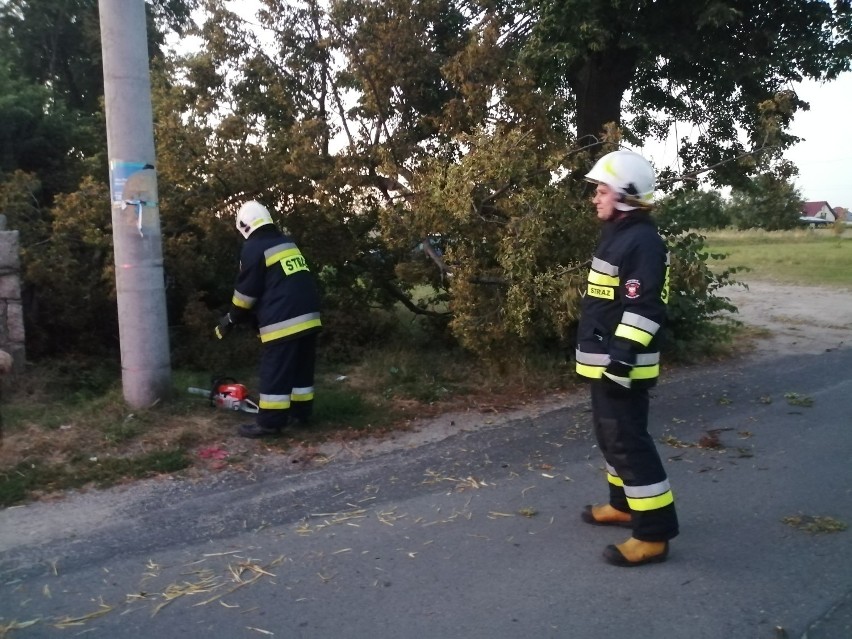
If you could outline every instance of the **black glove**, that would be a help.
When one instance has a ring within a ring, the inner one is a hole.
[[[234,325],[229,313],[226,313],[222,318],[217,326],[215,327],[214,332],[218,340],[224,339],[227,334],[233,329]]]
[[[615,384],[626,389],[631,389],[630,371],[632,370],[632,366],[619,361],[611,361],[602,374],[602,380],[609,383]]]

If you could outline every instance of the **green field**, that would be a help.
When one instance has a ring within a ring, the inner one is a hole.
[[[707,234],[707,247],[713,253],[728,254],[724,260],[714,260],[711,265],[715,270],[724,267],[747,267],[750,271],[737,273],[734,278],[742,281],[763,280],[805,285],[852,288],[852,229],[847,229],[839,236],[831,229],[776,232],[744,231],[737,232],[731,231],[712,232]]]

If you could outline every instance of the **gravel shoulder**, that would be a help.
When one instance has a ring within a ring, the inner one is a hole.
[[[833,288],[800,286],[760,281],[748,282],[747,287],[739,286],[723,289],[721,294],[731,300],[738,308],[737,318],[748,326],[760,329],[754,343],[756,357],[789,354],[813,354],[852,346],[852,290]]]

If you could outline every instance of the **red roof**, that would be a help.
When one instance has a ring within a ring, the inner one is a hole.
[[[811,217],[817,216],[817,215],[825,206],[833,213],[832,207],[825,201],[816,201],[814,202],[804,202],[802,205],[802,211],[803,215]]]

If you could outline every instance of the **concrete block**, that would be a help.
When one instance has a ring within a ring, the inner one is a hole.
[[[0,269],[18,271],[20,262],[19,253],[19,231],[0,231]]]
[[[20,277],[16,274],[6,274],[4,275],[0,275],[0,299],[10,300],[9,299],[17,300],[21,299]]]
[[[9,301],[7,304],[6,314],[7,328],[7,332],[9,344],[25,344],[25,334],[23,310],[21,302],[15,302]]]

